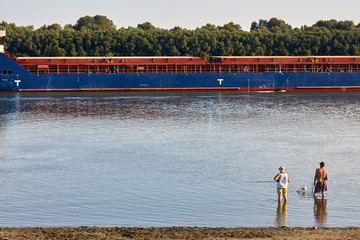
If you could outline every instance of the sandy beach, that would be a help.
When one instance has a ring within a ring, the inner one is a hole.
[[[219,228],[195,227],[176,227],[154,228],[120,227],[103,227],[53,228],[0,228],[0,240],[21,239],[295,239],[360,239],[360,227],[338,228],[303,228],[293,227],[289,228],[285,227],[275,228]]]

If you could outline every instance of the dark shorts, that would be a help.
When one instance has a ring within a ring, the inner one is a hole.
[[[327,186],[326,181],[322,182],[317,182],[315,188],[315,193],[327,191]]]

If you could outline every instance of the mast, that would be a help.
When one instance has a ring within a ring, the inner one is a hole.
[[[5,49],[4,51],[4,42],[3,38],[1,38],[2,37],[6,36],[6,30],[0,30],[0,50],[1,53],[4,53]]]

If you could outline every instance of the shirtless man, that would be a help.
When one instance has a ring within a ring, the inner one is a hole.
[[[316,194],[319,192],[322,192],[322,196],[324,199],[325,195],[325,191],[327,191],[327,186],[326,182],[328,179],[328,174],[326,170],[324,169],[325,163],[323,162],[320,163],[320,168],[316,169],[314,180],[315,191],[314,192],[314,198],[316,198]]]

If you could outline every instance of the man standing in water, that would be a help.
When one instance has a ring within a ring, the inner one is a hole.
[[[327,185],[326,181],[328,180],[328,174],[326,170],[324,169],[325,163],[323,162],[320,163],[320,168],[316,169],[314,180],[315,191],[314,192],[314,198],[316,198],[316,194],[319,192],[322,192],[322,198],[326,197],[325,196],[325,191],[327,191]]]
[[[288,183],[290,180],[288,174],[284,172],[285,169],[282,165],[279,169],[280,173],[277,174],[274,178],[275,181],[277,181],[277,188],[278,198],[278,202],[281,203],[281,197],[282,195],[284,199],[284,203],[288,202],[287,201],[287,189]]]

